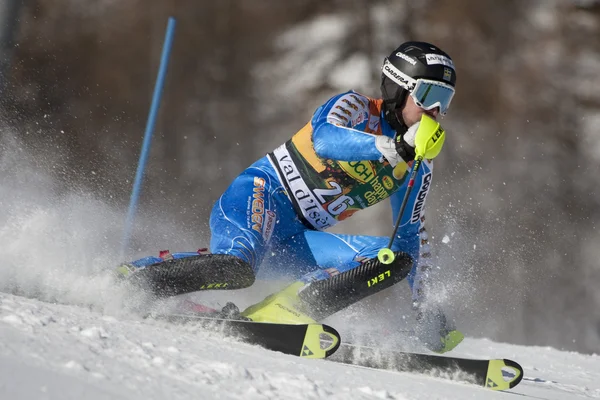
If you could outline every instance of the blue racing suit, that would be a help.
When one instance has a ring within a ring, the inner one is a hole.
[[[390,197],[392,208],[392,226],[396,219],[407,189],[412,162],[400,162],[392,167],[375,145],[378,134],[393,138],[396,133],[383,117],[381,101],[350,91],[332,98],[316,110],[311,120],[289,140],[244,170],[215,203],[210,216],[211,238],[210,249],[212,253],[239,257],[251,266],[258,278],[285,277],[308,283],[325,279],[358,267],[362,261],[376,257],[379,250],[388,245],[389,237],[335,234],[325,230],[361,210]],[[463,335],[454,328],[437,305],[425,307],[429,248],[423,226],[425,202],[431,185],[433,164],[431,160],[424,160],[416,176],[397,234],[392,243],[392,250],[408,253],[414,259],[407,280],[412,290],[414,308],[417,312],[416,335],[433,351],[448,351],[461,342]],[[163,261],[162,257],[147,257],[134,261],[132,265],[140,267]],[[165,257],[181,259],[198,253],[168,253]]]
[[[382,100],[372,99],[353,91],[336,95],[316,110],[310,122],[285,143],[253,164],[240,174],[216,202],[210,215],[211,238],[210,249],[212,253],[235,255],[251,264],[258,275],[282,274],[308,282],[323,279],[356,267],[365,259],[376,257],[379,250],[388,245],[389,237],[335,234],[324,231],[358,211],[390,197],[392,207],[392,224],[396,221],[397,215],[408,184],[408,177],[412,163],[400,163],[393,168],[375,146],[376,135],[395,136],[395,132],[382,115]],[[407,280],[412,289],[419,258],[420,231],[427,194],[431,185],[433,162],[425,159],[420,168],[397,234],[393,242],[392,250],[405,252],[413,256],[414,264]]]

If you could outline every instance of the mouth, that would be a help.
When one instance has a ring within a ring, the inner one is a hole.
[[[424,110],[424,113],[428,115],[430,117],[436,121],[439,114],[439,112],[437,112],[437,108],[436,110]]]

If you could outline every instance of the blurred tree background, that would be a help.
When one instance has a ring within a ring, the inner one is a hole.
[[[517,343],[547,345],[587,352],[600,351],[600,233],[596,224],[600,215],[600,146],[597,135],[600,121],[600,1],[536,0],[526,1],[458,0],[169,0],[32,0],[24,2],[16,38],[17,43],[1,102],[3,121],[31,153],[38,154],[39,166],[51,172],[64,191],[85,190],[118,207],[127,207],[157,71],[167,18],[176,16],[178,23],[169,72],[141,198],[140,213],[154,215],[157,221],[174,220],[202,247],[208,243],[208,215],[213,203],[233,178],[250,163],[284,141],[306,123],[315,109],[333,94],[350,89],[378,97],[381,59],[405,40],[424,40],[437,44],[454,58],[458,73],[457,93],[450,112],[442,122],[449,134],[444,151],[436,163],[435,185],[428,201],[428,222],[441,276],[448,283],[445,294],[466,334]],[[385,235],[392,231],[388,206],[380,206],[343,223],[336,231]],[[189,250],[167,243],[174,250]]]

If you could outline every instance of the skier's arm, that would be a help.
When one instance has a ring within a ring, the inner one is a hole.
[[[370,116],[369,99],[356,93],[351,92],[334,97],[316,111],[312,119],[313,134],[312,138],[315,151],[320,157],[343,161],[378,160],[383,156],[376,144],[378,136],[362,131],[369,124]],[[383,132],[389,137],[393,138],[393,132]]]

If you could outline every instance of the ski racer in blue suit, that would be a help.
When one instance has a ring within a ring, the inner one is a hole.
[[[316,110],[309,122],[288,141],[254,163],[241,173],[215,203],[210,218],[211,238],[210,253],[229,255],[245,265],[256,275],[267,267],[297,279],[297,285],[280,294],[278,312],[285,308],[294,308],[294,300],[289,300],[306,285],[328,279],[359,267],[367,260],[377,260],[378,251],[388,245],[389,237],[328,233],[327,229],[357,212],[389,198],[392,206],[392,221],[396,221],[408,184],[408,178],[415,155],[415,135],[423,113],[434,119],[446,114],[454,93],[456,75],[452,59],[436,46],[422,42],[406,42],[384,60],[382,68],[381,99],[374,99],[352,91],[336,95]],[[429,264],[429,248],[427,234],[423,226],[425,202],[432,183],[433,160],[424,160],[417,175],[391,249],[409,256],[410,264],[407,280],[413,292],[413,302],[417,315],[417,336],[432,350],[441,352],[451,350],[463,337],[446,318],[440,307],[426,307],[424,300]],[[289,322],[292,315],[283,317],[269,308],[273,305],[273,295],[245,311],[245,316],[256,321]],[[146,257],[130,264],[136,267],[145,267],[163,260],[156,257]],[[172,253],[169,258],[185,258],[197,253]],[[453,342],[446,339],[450,332],[458,333]],[[308,322],[310,318],[300,318],[298,322]],[[287,295],[287,302],[280,300]]]

